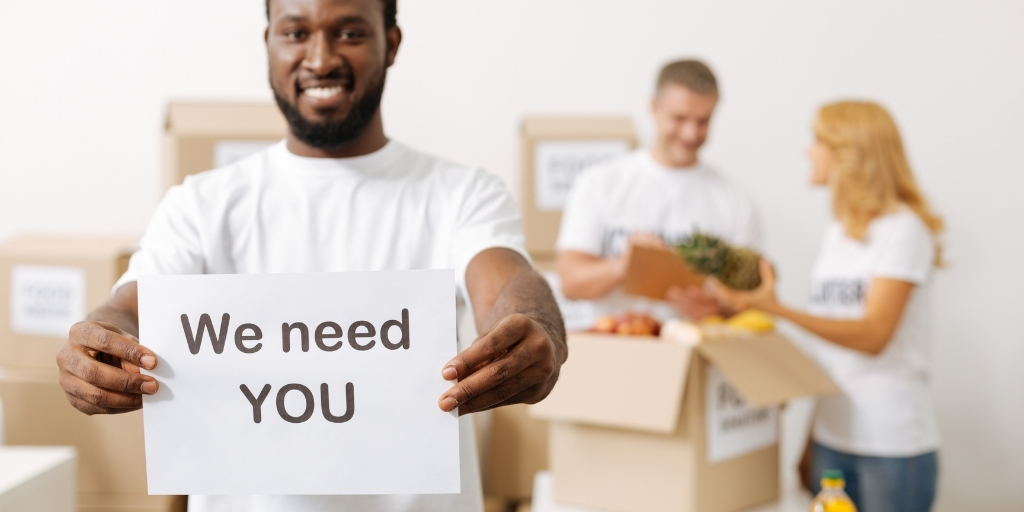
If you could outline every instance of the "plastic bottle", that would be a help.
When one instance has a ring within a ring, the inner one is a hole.
[[[842,471],[836,470],[826,470],[823,474],[821,482],[821,490],[811,503],[810,512],[857,512],[856,507],[848,495],[844,492],[845,482]]]

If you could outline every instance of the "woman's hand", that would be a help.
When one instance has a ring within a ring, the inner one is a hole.
[[[742,291],[730,289],[716,280],[712,282],[712,291],[719,301],[723,302],[736,311],[741,311],[754,308],[770,313],[777,309],[778,303],[775,293],[775,275],[772,267],[767,260],[761,259],[760,264],[761,285],[757,288],[749,291]]]

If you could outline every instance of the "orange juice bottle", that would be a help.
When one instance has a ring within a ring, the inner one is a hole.
[[[823,473],[821,484],[821,490],[811,503],[810,512],[856,512],[856,507],[844,490],[845,482],[842,471],[836,470],[828,470]]]

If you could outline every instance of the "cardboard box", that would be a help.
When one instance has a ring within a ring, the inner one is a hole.
[[[537,259],[552,257],[566,197],[576,176],[586,167],[628,152],[636,147],[637,141],[632,122],[628,117],[529,117],[522,124],[521,170],[521,206],[527,250]]]
[[[777,406],[795,396],[828,394],[837,390],[829,378],[793,345],[777,334],[728,336],[692,347],[656,338],[579,333],[569,336],[570,359],[561,369],[559,382],[549,397],[531,408],[531,414],[551,421],[550,460],[555,486],[555,498],[559,503],[627,512],[688,511],[713,512],[733,511],[778,498],[780,490]]]
[[[88,312],[101,306],[109,299],[112,287],[127,268],[129,258],[136,245],[136,240],[129,238],[94,238],[43,236],[22,236],[0,244],[0,365],[43,368],[56,372],[55,355],[66,340],[70,326],[85,317]]]
[[[78,453],[78,490],[79,511],[138,510],[168,512],[183,510],[181,497],[169,496],[147,496],[147,488],[144,441],[141,411],[115,415],[85,415],[70,406],[53,373],[35,369],[16,369],[4,366],[0,371],[0,402],[3,408],[3,428],[7,445],[62,446],[74,446]]]
[[[640,246],[635,246],[630,248],[623,288],[625,293],[651,298],[657,300],[665,300],[668,289],[674,285],[683,288],[691,286],[703,287],[705,280],[704,276],[695,273],[683,259],[675,253],[671,251]]]
[[[483,473],[485,494],[499,497],[511,501],[529,500],[532,496],[534,476],[537,472],[548,468],[548,425],[546,421],[530,417],[525,403],[492,409],[491,427],[488,451],[488,463]]]
[[[165,189],[181,183],[185,176],[221,167],[258,151],[284,138],[288,131],[287,123],[275,104],[215,103],[171,103],[168,107],[165,126],[164,149],[164,181]]]

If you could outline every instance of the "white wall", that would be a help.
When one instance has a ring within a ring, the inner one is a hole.
[[[657,67],[671,57],[695,55],[709,60],[720,76],[724,96],[705,155],[755,195],[766,223],[769,253],[779,264],[783,297],[795,303],[805,302],[808,269],[827,215],[827,196],[804,186],[808,168],[803,155],[815,106],[835,98],[853,96],[879,99],[893,111],[904,132],[911,160],[928,194],[947,219],[950,268],[939,275],[935,308],[936,387],[943,435],[941,509],[1019,508],[1024,502],[1018,476],[1024,473],[1024,314],[1020,314],[1024,275],[1019,256],[1024,252],[1024,170],[1018,150],[1024,135],[1024,4],[1018,2],[816,2],[600,0],[402,0],[399,18],[406,40],[389,78],[384,109],[389,134],[424,150],[493,170],[517,188],[517,123],[526,114],[631,114],[647,136],[646,100]],[[158,199],[160,134],[163,108],[168,99],[269,99],[261,38],[264,22],[260,0],[217,0],[66,2],[39,0],[32,2],[0,2],[0,84],[0,238],[27,231],[92,234],[141,232]]]

